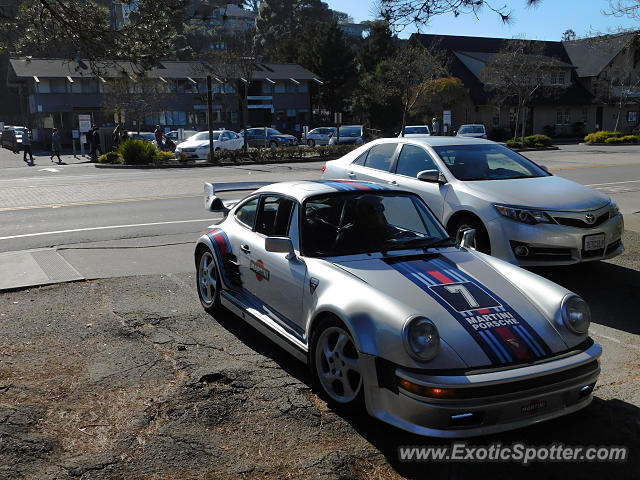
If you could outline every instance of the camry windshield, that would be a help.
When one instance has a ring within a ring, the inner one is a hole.
[[[208,132],[205,131],[197,134],[191,137],[190,140],[195,140],[199,141],[204,140],[208,140],[209,136],[208,137]],[[213,131],[215,132],[212,132],[212,137],[213,141],[218,140],[220,134],[221,133]]]
[[[467,126],[462,126],[459,131],[459,133],[464,134],[477,134],[475,133],[484,134],[485,130],[483,126],[477,125],[471,125]]]
[[[469,181],[476,180],[497,180],[542,177],[551,175],[523,156],[506,147],[496,144],[475,144],[468,145],[433,146],[433,148],[451,172],[457,179]]]
[[[305,255],[318,257],[335,256],[414,248],[426,248],[446,243],[449,237],[419,197],[409,193],[356,191],[312,197],[305,202],[303,207],[302,248]]]
[[[428,127],[424,126],[413,126],[415,127],[408,126],[410,127],[405,127],[405,134],[429,134],[429,130]]]

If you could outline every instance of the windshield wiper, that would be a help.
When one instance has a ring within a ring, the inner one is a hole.
[[[422,238],[415,238],[404,242],[390,241],[390,245],[382,250],[382,253],[385,254],[389,251],[416,248],[428,249],[429,248],[434,248],[442,246],[451,246],[455,244],[455,242],[452,237],[448,237],[436,239],[432,237],[424,237]]]

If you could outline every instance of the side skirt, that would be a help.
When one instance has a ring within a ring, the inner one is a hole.
[[[221,304],[230,310],[299,360],[306,364],[307,358],[308,346],[307,345],[291,335],[283,328],[273,320],[259,312],[255,309],[246,305],[231,293],[223,289],[221,292]]]

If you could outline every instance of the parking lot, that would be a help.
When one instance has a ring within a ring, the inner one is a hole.
[[[0,294],[0,478],[73,479],[105,479],[332,478],[336,479],[459,478],[479,475],[500,478],[592,478],[596,476],[638,479],[640,444],[640,337],[636,300],[640,287],[640,234],[635,226],[638,191],[628,170],[638,164],[638,151],[627,147],[601,152],[573,145],[556,152],[534,152],[528,156],[559,174],[610,189],[626,215],[625,254],[610,261],[535,271],[586,298],[593,312],[592,337],[603,345],[602,370],[592,404],[580,412],[521,430],[467,440],[468,445],[513,444],[520,441],[528,445],[627,446],[631,457],[624,463],[534,463],[524,468],[517,463],[400,462],[397,447],[451,445],[450,441],[413,436],[363,415],[341,415],[329,409],[312,391],[304,366],[227,311],[213,318],[202,311],[196,293],[191,250],[201,224],[189,230],[183,225],[179,243],[174,231],[134,231],[128,216],[137,209],[149,217],[156,211],[144,206],[157,203],[159,210],[178,215],[177,205],[194,218],[204,218],[199,190],[181,203],[170,195],[188,197],[204,178],[245,179],[319,175],[319,168],[298,171],[273,169],[230,171],[207,169],[198,175],[181,172],[180,181],[166,174],[151,177],[99,175],[88,165],[69,165],[59,172],[43,171],[19,181],[18,170],[11,169],[15,185],[25,185],[10,211],[0,213],[7,224],[23,225],[23,232],[41,232],[64,221],[68,211],[76,223],[103,218],[122,217],[119,238],[104,238],[44,236],[47,248],[56,248],[83,273],[92,262],[111,263],[108,277],[26,289]],[[168,197],[164,200],[144,201],[133,194],[149,183]],[[55,203],[55,195],[65,195],[55,209],[35,208],[39,190],[46,191],[48,202]],[[92,186],[98,183],[119,205],[97,196]],[[117,276],[118,258],[128,259],[128,270]],[[599,177],[585,178],[594,165],[609,165],[598,169]],[[119,207],[131,197],[128,210]]]

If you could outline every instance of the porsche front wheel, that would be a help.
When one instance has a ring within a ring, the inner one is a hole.
[[[360,358],[353,339],[344,325],[336,319],[326,319],[315,329],[312,341],[312,349],[310,360],[314,382],[316,387],[329,403],[341,410],[354,412],[362,411],[364,405],[363,382],[361,371]]]

